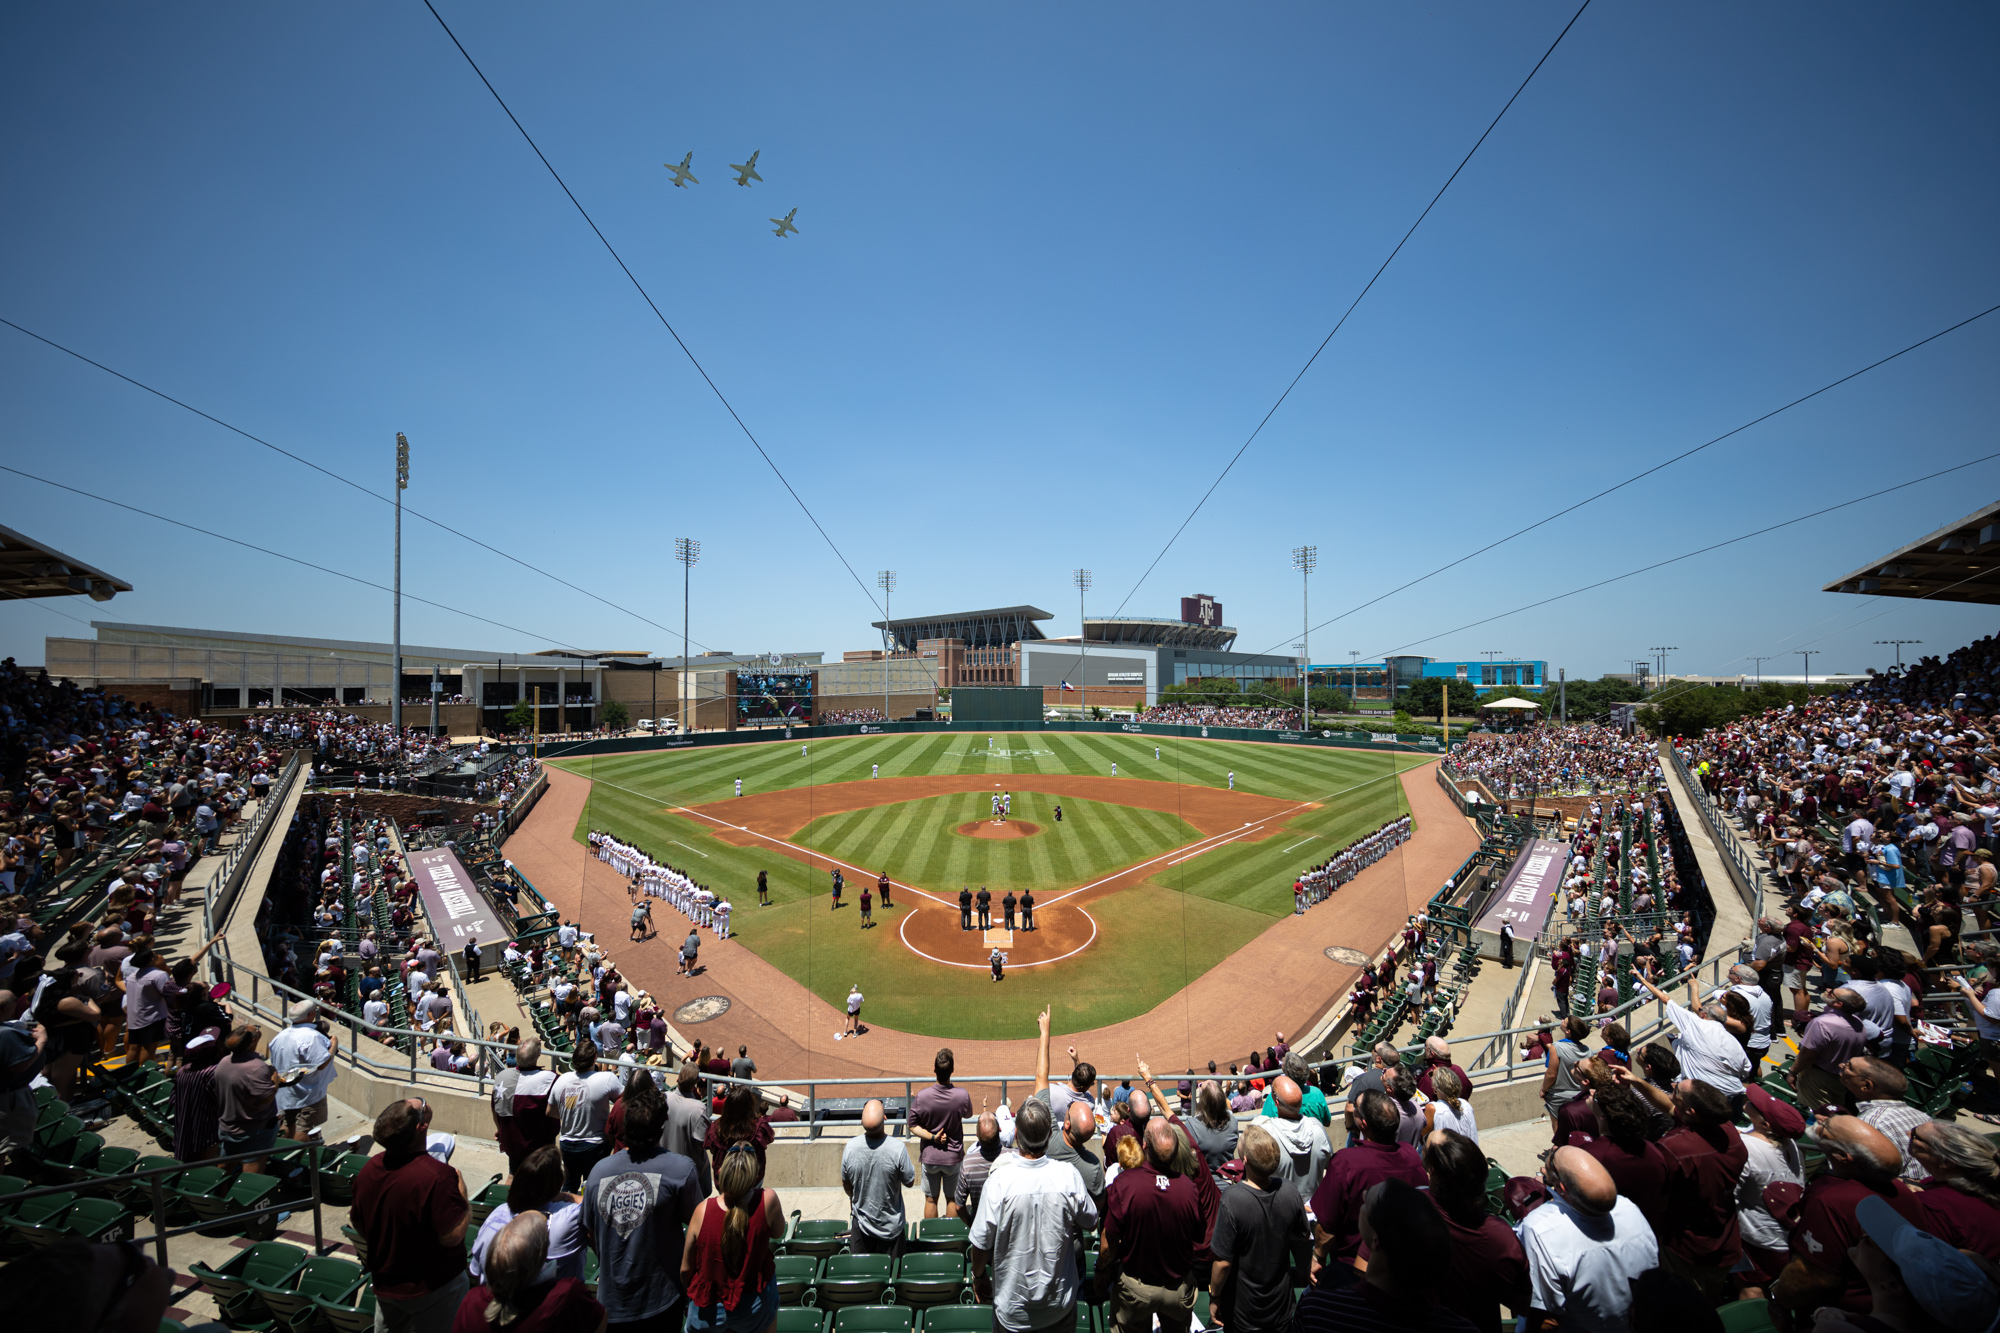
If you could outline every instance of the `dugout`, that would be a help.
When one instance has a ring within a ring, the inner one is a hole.
[[[953,722],[1000,723],[1040,722],[1043,716],[1043,690],[1039,687],[974,687],[960,686],[951,691]]]

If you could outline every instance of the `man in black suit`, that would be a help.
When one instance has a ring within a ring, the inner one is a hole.
[[[1021,928],[1025,931],[1031,931],[1035,929],[1033,918],[1034,902],[1032,889],[1024,890],[1020,900],[1021,918]]]
[[[1003,920],[1006,928],[1011,931],[1015,928],[1015,915],[1017,904],[1016,896],[1010,889],[1002,900]]]
[[[961,929],[967,931],[972,930],[972,894],[969,887],[962,887],[958,900],[961,914]]]
[[[991,925],[991,893],[983,885],[976,895],[976,899],[978,911],[978,923],[981,930],[989,929]]]

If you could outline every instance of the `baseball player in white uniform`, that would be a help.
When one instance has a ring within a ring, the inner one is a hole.
[[[1227,776],[1228,786],[1228,790],[1234,791],[1234,786],[1235,776],[1233,770],[1228,772]]]
[[[738,798],[742,795],[743,783],[741,779],[734,780],[735,794]]]

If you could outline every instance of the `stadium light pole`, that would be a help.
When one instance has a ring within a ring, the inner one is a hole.
[[[1087,720],[1087,677],[1086,673],[1087,645],[1086,628],[1084,620],[1084,595],[1092,585],[1092,575],[1090,570],[1080,568],[1073,571],[1073,581],[1079,593],[1079,683],[1079,721]]]
[[[1754,656],[1750,659],[1755,663],[1756,683],[1761,688],[1761,663],[1765,660],[1775,660],[1775,655],[1771,656]]]
[[[689,595],[691,584],[691,566],[700,560],[700,540],[682,537],[675,540],[675,558],[684,565],[683,630],[683,653],[681,670],[677,673],[678,714],[680,731],[683,736],[689,734],[687,723],[687,679],[689,664]]]
[[[1309,590],[1310,575],[1317,566],[1317,545],[1305,545],[1292,549],[1292,565],[1302,574],[1302,627],[1301,654],[1302,723],[1305,729],[1310,729],[1311,723],[1310,711]]]
[[[883,720],[885,724],[889,720],[890,658],[894,643],[892,626],[890,620],[890,600],[897,583],[896,571],[891,570],[878,571],[877,583],[884,595],[884,697]]]
[[[401,745],[403,721],[402,687],[403,659],[401,644],[401,536],[402,492],[407,488],[409,475],[409,445],[405,434],[398,432],[396,450],[393,619],[392,670],[392,728],[396,734],[397,744]]]
[[[1663,680],[1666,676],[1666,653],[1678,650],[1677,646],[1652,646],[1648,652],[1658,654],[1658,666],[1656,678]]]
[[[1905,645],[1919,645],[1924,641],[1912,640],[1894,639],[1896,640],[1883,640],[1873,641],[1878,645],[1894,645],[1896,649],[1896,664],[1898,672],[1902,671],[1902,666],[1900,648]]]
[[[1810,687],[1810,657],[1815,654],[1813,650],[1799,650],[1799,654],[1805,659],[1805,678],[1804,683],[1809,695]]]
[[[1350,656],[1350,713],[1358,708],[1358,664],[1359,650],[1349,650]]]

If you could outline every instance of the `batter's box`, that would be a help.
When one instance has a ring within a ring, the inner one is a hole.
[[[1004,951],[1014,948],[1014,932],[1004,927],[992,927],[983,932],[983,946],[989,948],[998,947]]]

